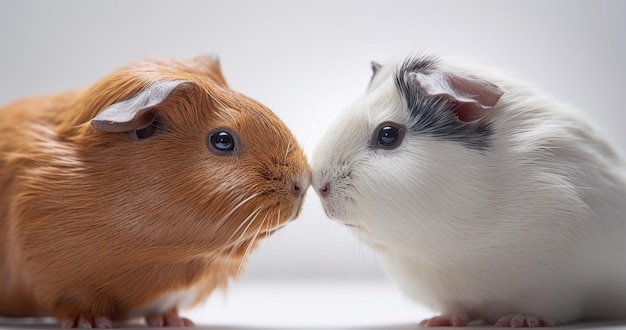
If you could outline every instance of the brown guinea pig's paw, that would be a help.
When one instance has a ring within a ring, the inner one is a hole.
[[[67,329],[70,328],[80,328],[89,329],[93,328],[104,329],[108,329],[113,327],[113,322],[107,317],[94,317],[89,315],[81,314],[80,315],[63,317],[59,319],[63,328]]]

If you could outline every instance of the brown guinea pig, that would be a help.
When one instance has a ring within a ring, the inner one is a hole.
[[[310,169],[303,151],[285,124],[263,105],[228,88],[215,57],[203,56],[189,61],[167,60],[139,62],[118,70],[86,90],[18,101],[0,108],[0,317],[56,316],[64,327],[112,327],[114,323],[141,317],[151,326],[188,326],[192,322],[178,316],[178,309],[200,302],[239,273],[246,257],[260,239],[266,237],[298,215],[310,180]]]

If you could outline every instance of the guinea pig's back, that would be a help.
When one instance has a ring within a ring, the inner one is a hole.
[[[41,140],[50,139],[49,147],[53,146],[56,119],[71,103],[75,98],[78,92],[68,92],[62,94],[18,100],[4,106],[0,107],[0,315],[28,316],[37,315],[37,309],[19,281],[19,269],[13,269],[10,254],[16,252],[14,241],[10,236],[10,210],[12,201],[19,192],[14,183],[24,169],[28,168],[29,164],[38,160],[36,155],[46,151],[41,149]]]
[[[0,107],[0,127],[4,128],[0,133],[3,137],[9,137],[4,135],[5,130],[16,130],[26,124],[35,124],[37,123],[52,126],[59,122],[59,114],[70,109],[70,105],[75,101],[81,92],[76,90],[53,95],[35,97],[20,99],[7,104]]]
[[[494,115],[494,153],[498,158],[492,161],[495,169],[506,169],[492,177],[496,182],[495,186],[507,186],[507,191],[516,193],[494,198],[494,209],[506,209],[505,204],[516,213],[514,205],[535,205],[532,213],[546,215],[537,217],[535,226],[522,222],[524,227],[548,234],[542,242],[554,243],[559,238],[568,237],[570,250],[580,250],[572,256],[573,263],[592,273],[597,289],[598,277],[613,276],[621,278],[626,275],[626,257],[623,253],[626,243],[623,238],[626,233],[626,163],[623,156],[605,136],[604,132],[587,119],[584,114],[565,104],[555,101],[519,83],[505,87],[509,92],[502,97],[503,110]],[[617,282],[606,279],[606,283]],[[538,239],[542,234],[534,235]],[[626,292],[626,285],[622,291]]]
[[[0,217],[0,222],[5,222],[8,205],[9,191],[17,170],[27,164],[23,162],[33,158],[32,153],[42,152],[39,142],[33,144],[34,140],[49,139],[53,138],[60,113],[69,108],[69,104],[76,98],[77,92],[68,92],[62,94],[17,100],[0,108]]]

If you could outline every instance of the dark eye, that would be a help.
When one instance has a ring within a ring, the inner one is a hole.
[[[390,122],[385,122],[378,126],[373,137],[373,145],[375,148],[390,149],[396,148],[402,141],[404,133],[404,127],[398,124]]]
[[[211,132],[207,137],[207,144],[210,150],[214,153],[221,155],[230,154],[238,152],[238,140],[236,135],[230,129],[224,128],[219,128]]]
[[[212,135],[211,140],[211,142],[216,149],[223,151],[230,151],[234,149],[235,145],[234,141],[232,137],[229,133],[225,132],[219,132],[217,133]]]
[[[393,127],[389,126],[385,126],[380,129],[378,135],[378,143],[384,146],[390,146],[394,145],[399,137],[399,132],[398,128]]]

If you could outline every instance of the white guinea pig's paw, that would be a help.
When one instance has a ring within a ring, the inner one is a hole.
[[[93,317],[86,315],[80,315],[76,317],[69,317],[61,319],[61,324],[63,328],[78,328],[89,329],[93,328],[102,329],[109,329],[113,327],[113,322],[109,318],[105,317]]]
[[[459,315],[453,315],[446,316],[446,315],[437,316],[429,319],[424,320],[419,323],[419,326],[424,327],[459,327],[466,326],[467,322],[465,318]]]
[[[512,314],[500,318],[495,324],[496,327],[508,327],[515,328],[528,327],[532,328],[537,327],[554,327],[555,325],[552,321],[545,319],[537,317],[521,314]]]
[[[194,323],[190,320],[186,318],[179,317],[177,313],[155,313],[147,315],[145,318],[147,325],[151,327],[193,327]]]

